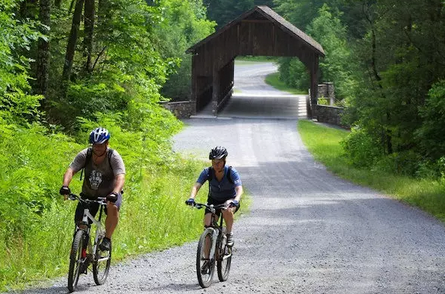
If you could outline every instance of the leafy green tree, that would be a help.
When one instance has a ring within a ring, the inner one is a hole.
[[[289,86],[300,90],[305,91],[310,88],[310,84],[309,75],[305,65],[297,58],[284,57],[286,58],[279,58],[278,61],[279,68],[278,66],[279,76],[280,80],[284,82],[285,84]]]
[[[331,13],[331,9],[325,4],[319,10],[319,14],[307,27],[306,32],[321,44],[326,54],[324,58],[320,60],[320,81],[333,82],[335,87],[336,97],[341,99],[351,95],[350,89],[353,82],[350,54],[347,41],[346,29],[342,24],[340,18]],[[301,89],[309,89],[309,78],[306,67],[296,58],[282,58],[279,62],[280,77],[287,85]],[[341,17],[341,12],[336,13]]]
[[[429,160],[436,161],[445,156],[445,139],[444,135],[445,117],[445,80],[442,80],[433,85],[433,86],[430,90],[424,106],[420,110],[420,115],[423,120],[422,126],[417,130],[416,137],[420,143],[420,146],[423,154],[427,156]]]
[[[5,124],[14,123],[24,124],[33,120],[38,114],[37,108],[39,104],[40,96],[32,95],[29,94],[30,86],[28,82],[30,77],[28,73],[30,66],[30,59],[20,53],[28,51],[32,42],[36,40],[41,36],[36,29],[37,24],[33,21],[23,22],[15,18],[18,7],[19,1],[11,0],[5,0],[0,3],[0,30],[2,33],[0,40],[0,121]]]
[[[209,19],[214,20],[217,24],[217,29],[222,27],[239,16],[243,13],[251,9],[256,5],[259,5],[258,2],[254,4],[254,0],[227,0],[223,1],[215,0],[204,0],[204,4],[206,5],[207,9],[207,15]]]
[[[254,5],[257,6],[267,6],[273,9],[274,5],[274,0],[254,0]]]
[[[40,0],[39,11],[39,19],[41,23],[40,30],[42,37],[38,39],[38,44],[36,64],[36,79],[35,92],[42,95],[46,95],[48,89],[49,79],[49,70],[50,56],[49,41],[47,37],[49,34],[49,29],[51,25],[51,4],[50,0]]]
[[[375,7],[376,15],[374,22],[370,24],[369,46],[372,50],[367,59],[368,68],[372,74],[372,84],[378,88],[381,97],[387,101],[376,108],[385,109],[379,113],[386,113],[383,118],[382,126],[390,132],[394,150],[411,149],[417,145],[413,138],[413,133],[422,124],[417,109],[424,104],[428,91],[434,82],[442,78],[445,73],[443,68],[444,60],[442,53],[445,49],[443,45],[444,36],[443,29],[444,23],[441,17],[443,5],[438,1],[426,1],[407,4],[399,1],[388,1],[381,3]]]
[[[358,41],[356,49],[358,63],[362,65],[364,74],[360,77],[358,70],[355,74],[361,78],[361,83],[350,103],[349,111],[354,114],[356,124],[368,133],[386,154],[390,154],[394,160],[405,157],[412,157],[412,160],[422,160],[411,156],[416,152],[425,158],[436,157],[426,146],[426,142],[432,143],[424,136],[430,132],[431,116],[434,111],[428,108],[438,106],[433,97],[429,104],[425,105],[428,93],[433,84],[444,78],[444,23],[443,19],[444,5],[441,1],[422,1],[414,2],[385,0],[368,6],[363,10],[364,16],[368,23],[368,33],[363,39]],[[436,146],[431,146],[433,150],[440,149],[440,143]],[[438,93],[439,85],[433,93],[435,97]],[[416,172],[408,171],[408,175]],[[441,124],[440,120],[436,123]]]
[[[207,20],[205,7],[203,5],[201,0],[189,0],[187,1],[173,0],[162,2],[159,7],[162,12],[163,21],[154,29],[155,33],[159,38],[157,41],[159,50],[163,58],[169,60],[170,64],[174,65],[165,84],[161,90],[162,95],[173,100],[189,100],[190,96],[191,82],[191,56],[184,52],[191,46],[213,33],[214,29],[215,23]]]
[[[55,60],[52,64],[63,67],[62,81],[66,86],[66,92],[54,75],[51,91],[46,97],[49,106],[46,110],[49,122],[63,125],[68,130],[75,130],[77,126],[76,117],[94,119],[96,112],[110,113],[117,111],[125,111],[129,103],[139,91],[145,92],[144,87],[154,87],[156,93],[165,82],[167,74],[173,66],[169,61],[163,59],[156,45],[157,38],[153,32],[153,27],[161,21],[161,13],[158,7],[147,5],[143,0],[117,1],[101,0],[98,6],[88,5],[88,13],[95,21],[86,21],[82,23],[78,17],[79,12],[84,11],[83,0],[78,1],[71,19],[61,18],[55,21],[53,25],[67,29],[71,25],[71,34],[66,46],[65,58],[60,54],[63,43],[53,45],[59,53],[54,54]],[[156,94],[151,96],[146,96],[147,100],[159,101],[163,98]],[[52,35],[51,39],[54,44],[57,40],[57,36]],[[52,74],[62,71],[53,68]],[[80,34],[76,38],[76,29]],[[56,28],[55,33],[61,34]]]
[[[319,9],[325,4],[332,8],[334,11],[334,15],[337,16],[337,14],[343,7],[341,4],[344,2],[341,0],[327,0],[329,1],[321,0],[274,0],[275,8],[273,9],[287,20],[300,29],[304,30],[319,14]]]
[[[340,99],[352,94],[347,92],[351,87],[353,80],[351,67],[350,50],[348,47],[346,29],[342,24],[340,18],[333,15],[329,6],[325,4],[320,8],[318,17],[313,20],[307,28],[307,33],[319,42],[322,46],[326,54],[324,58],[320,60],[321,78],[322,81],[333,82],[335,87],[336,97]],[[342,16],[340,12],[338,16]]]

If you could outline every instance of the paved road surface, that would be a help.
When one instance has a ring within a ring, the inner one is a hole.
[[[442,224],[425,213],[390,199],[374,191],[351,184],[334,176],[312,158],[304,146],[297,131],[295,119],[280,120],[267,118],[230,118],[226,117],[216,119],[195,118],[186,120],[188,127],[174,138],[176,150],[206,159],[209,149],[217,145],[225,145],[229,151],[228,164],[235,166],[241,174],[244,186],[253,199],[250,213],[237,221],[235,225],[235,251],[229,281],[222,283],[216,281],[210,288],[202,290],[197,283],[194,265],[196,242],[161,252],[146,255],[113,268],[108,284],[98,287],[93,285],[91,275],[80,283],[85,286],[80,293],[315,293],[445,293],[445,230]],[[34,290],[27,293],[66,293],[65,280],[55,282],[53,287]]]

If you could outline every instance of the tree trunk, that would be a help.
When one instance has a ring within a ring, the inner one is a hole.
[[[65,56],[65,60],[62,77],[63,89],[63,94],[66,94],[67,87],[70,79],[73,62],[74,55],[75,53],[75,49],[78,37],[79,27],[80,29],[80,23],[84,1],[85,0],[77,0],[76,2],[71,29],[68,42]]]
[[[36,74],[36,92],[45,96],[47,92],[48,85],[50,53],[49,48],[49,40],[44,40],[43,38],[39,38],[38,44],[38,48]],[[50,0],[40,0],[39,21],[45,26],[41,26],[41,33],[49,37],[49,30],[51,23],[50,15],[51,11],[51,5]],[[44,105],[44,99],[40,102]],[[43,109],[45,107],[42,105]]]
[[[104,36],[106,33],[107,28],[106,21],[108,19],[110,19],[110,4],[108,0],[99,0],[98,3],[98,26],[99,32],[101,32]]]
[[[86,56],[85,71],[90,74],[92,69],[91,64],[93,45],[94,25],[95,23],[94,19],[95,17],[95,0],[85,0],[84,26],[85,30],[84,45],[84,53]]]
[[[38,3],[37,1],[39,0],[25,0],[20,3],[19,10],[19,16],[21,19],[25,19],[29,18],[30,19],[35,20],[37,16]]]

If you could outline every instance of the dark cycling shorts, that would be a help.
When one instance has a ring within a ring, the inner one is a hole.
[[[76,208],[75,217],[75,223],[81,222],[83,218],[83,214],[85,207],[89,207],[89,211],[92,216],[95,217],[99,209],[99,204],[97,203],[92,203],[88,205],[85,204],[81,202],[78,202],[78,204]],[[122,193],[118,193],[118,198],[115,204],[119,210],[122,204]],[[85,199],[91,199],[93,198],[85,197],[82,194],[81,196]],[[106,206],[104,209],[106,215],[107,211]],[[92,222],[90,219],[89,221],[90,225]]]
[[[208,197],[207,202],[207,204],[211,204],[216,205],[224,204],[226,201],[236,199],[234,198],[230,198],[226,200],[216,200],[212,198]],[[210,213],[211,213],[206,207],[205,214]],[[239,210],[240,206],[240,204],[236,209],[234,213],[235,213]],[[217,216],[219,216],[220,210],[217,210],[216,212]]]

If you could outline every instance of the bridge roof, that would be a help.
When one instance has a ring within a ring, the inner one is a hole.
[[[244,13],[214,33],[187,49],[186,53],[195,53],[198,48],[204,45],[210,41],[216,38],[228,30],[240,23],[254,19],[259,15],[264,19],[266,19],[304,45],[316,54],[323,57],[326,55],[321,45],[309,36],[286,20],[270,8],[267,6],[255,6],[254,8]]]

